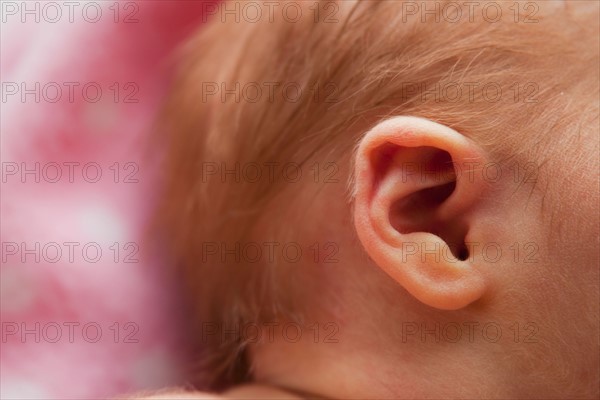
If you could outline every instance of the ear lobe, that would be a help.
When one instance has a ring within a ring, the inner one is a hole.
[[[471,141],[452,129],[429,120],[413,117],[396,117],[380,123],[364,136],[357,150],[355,163],[354,214],[355,225],[359,238],[371,258],[390,276],[421,302],[440,309],[459,309],[480,298],[486,290],[483,275],[468,259],[466,240],[474,210],[487,188],[487,183],[474,170],[484,164],[483,151]]]

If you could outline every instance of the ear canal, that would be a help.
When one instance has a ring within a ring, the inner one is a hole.
[[[389,216],[390,225],[398,232],[404,234],[415,232],[429,232],[441,238],[449,246],[450,250],[457,259],[462,260],[467,259],[469,255],[465,240],[468,228],[465,222],[460,220],[460,216],[453,216],[452,220],[448,220],[441,216],[440,210],[456,189],[456,173],[452,159],[448,152],[432,147],[394,147],[383,145],[381,151],[379,160],[387,165],[379,165],[382,179],[385,174],[394,174],[390,184],[395,187],[391,190],[403,191],[402,186],[412,186],[412,190],[405,194],[400,196],[390,205]]]

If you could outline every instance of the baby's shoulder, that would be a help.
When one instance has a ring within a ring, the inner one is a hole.
[[[175,391],[166,391],[150,395],[127,397],[127,400],[218,400],[249,399],[297,400],[302,398],[288,392],[269,386],[254,384],[249,384],[235,387],[223,393],[218,394],[205,392]]]

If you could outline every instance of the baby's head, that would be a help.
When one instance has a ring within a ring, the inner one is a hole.
[[[167,132],[166,195],[160,215],[175,260],[184,270],[199,352],[199,385],[213,390],[249,380],[325,397],[430,398],[536,398],[593,397],[598,395],[598,297],[599,287],[598,264],[598,114],[598,2],[476,2],[231,2],[208,7],[209,22],[183,49],[182,65],[165,109],[162,129]]]

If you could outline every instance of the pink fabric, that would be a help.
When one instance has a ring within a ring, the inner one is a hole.
[[[153,200],[153,172],[142,160],[149,155],[146,140],[167,80],[166,57],[179,42],[197,28],[207,7],[200,1],[95,2],[103,12],[97,23],[96,7],[88,7],[83,17],[84,2],[76,2],[71,23],[67,5],[58,1],[62,17],[53,23],[58,14],[43,2],[7,2],[2,3],[2,72],[1,149],[2,165],[1,224],[2,246],[1,291],[2,349],[0,359],[0,394],[3,399],[20,398],[70,399],[98,398],[181,383],[181,312],[166,274],[168,267],[156,259],[144,259],[142,236]],[[35,14],[23,14],[23,6],[35,11],[38,6],[39,23]],[[23,88],[36,91],[36,81],[40,90],[21,97]],[[57,87],[61,87],[62,95],[57,101]],[[103,90],[97,102],[96,88]],[[97,247],[103,252],[97,262]],[[24,168],[38,172],[23,174]],[[115,7],[120,11],[115,23]]]

